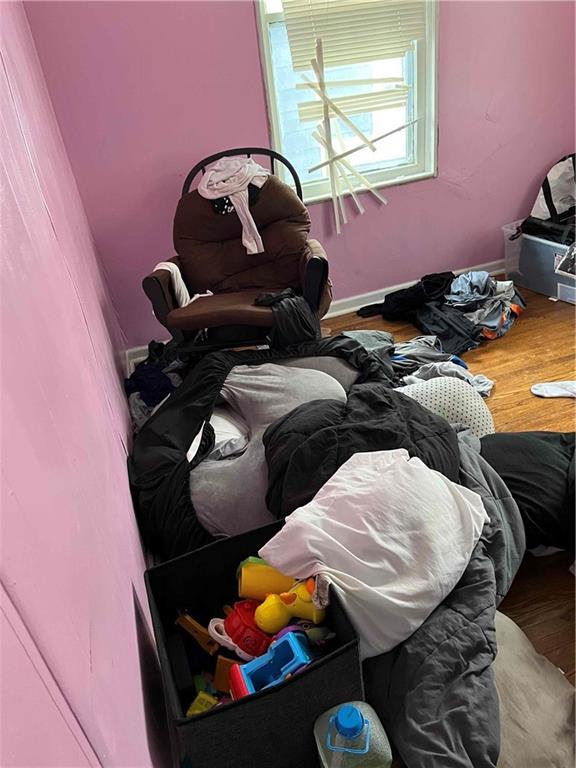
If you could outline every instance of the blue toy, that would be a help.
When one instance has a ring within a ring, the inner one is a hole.
[[[313,657],[309,650],[308,640],[302,632],[288,632],[279,639],[272,643],[267,653],[244,664],[233,666],[230,673],[230,689],[232,697],[235,700],[278,684],[311,663]]]

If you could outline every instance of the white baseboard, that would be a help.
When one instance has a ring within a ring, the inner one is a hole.
[[[328,319],[357,311],[359,308],[368,304],[382,302],[384,296],[388,293],[395,291],[404,289],[414,284],[418,280],[412,280],[407,282],[386,287],[381,288],[377,290],[333,301],[329,311],[324,319]],[[453,271],[457,275],[472,271],[486,271],[492,274],[497,274],[505,272],[505,265],[504,260],[499,260],[468,267]]]
[[[357,311],[361,307],[373,303],[381,302],[386,294],[409,287],[418,280],[412,280],[407,282],[386,287],[373,291],[333,301],[329,311],[324,319],[328,319]],[[136,365],[148,356],[148,346],[140,346],[125,350],[125,365],[126,375],[130,376]],[[453,271],[457,275],[472,271],[486,271],[492,274],[497,274],[505,272],[505,264],[503,259],[468,267]]]

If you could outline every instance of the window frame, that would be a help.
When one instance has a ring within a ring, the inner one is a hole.
[[[407,130],[416,131],[415,139],[418,147],[422,147],[418,162],[398,164],[391,168],[362,172],[375,188],[389,187],[437,177],[438,118],[437,113],[438,91],[438,0],[426,0],[426,38],[424,42],[417,42],[415,95],[417,107],[414,111],[416,115],[424,114],[426,118]],[[265,0],[255,0],[255,7],[261,64],[267,109],[267,118],[272,148],[281,153],[282,149],[270,37],[268,25],[275,22],[283,21],[283,13],[266,13]],[[319,202],[331,199],[329,179],[308,181],[301,179],[305,203]],[[363,187],[352,183],[356,191],[363,192]],[[418,83],[426,82],[425,88],[418,88]],[[343,197],[349,195],[348,191],[342,190]]]

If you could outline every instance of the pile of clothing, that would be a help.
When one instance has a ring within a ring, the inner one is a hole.
[[[524,299],[517,291],[512,281],[497,281],[486,271],[471,271],[457,277],[451,272],[437,273],[425,276],[417,283],[407,288],[392,292],[386,295],[383,302],[362,307],[356,314],[365,317],[381,314],[386,320],[405,320],[413,323],[426,334],[434,334],[440,339],[444,352],[459,355],[478,346],[482,340],[499,338],[508,331],[516,318],[526,306]]]
[[[515,288],[513,281],[498,281],[491,277],[489,273],[481,271],[477,272],[472,271],[459,276],[451,284],[450,291],[445,297],[446,304],[461,311],[466,318],[477,326],[481,328],[483,337],[487,339],[494,339],[500,337],[506,333],[512,325],[515,319],[525,308],[525,302]]]
[[[344,593],[349,614],[357,619],[362,648],[366,698],[378,714],[405,765],[424,765],[431,754],[442,768],[494,768],[499,752],[499,703],[493,677],[496,608],[508,590],[524,553],[526,535],[531,546],[573,546],[574,436],[531,433],[523,435],[494,434],[480,424],[474,434],[470,403],[489,411],[478,391],[466,381],[442,376],[437,382],[461,390],[462,409],[457,414],[455,389],[443,403],[422,403],[396,381],[433,362],[459,364],[452,359],[436,359],[438,340],[414,340],[404,348],[386,335],[374,339],[327,338],[281,350],[224,351],[205,356],[136,436],[128,467],[143,543],[160,558],[174,557],[215,540],[218,535],[246,530],[273,519],[287,519],[279,539],[261,554],[287,572],[316,572]],[[427,389],[437,380],[405,385]]]
[[[404,342],[396,343],[392,334],[386,331],[366,330],[344,331],[344,336],[354,339],[365,349],[382,359],[388,360],[395,375],[394,386],[410,385],[439,378],[453,378],[468,382],[482,397],[489,397],[495,383],[482,374],[473,375],[468,369],[467,363],[457,355],[444,352],[441,340],[436,336],[419,336]]]
[[[471,374],[466,362],[459,357],[442,351],[442,344],[437,336],[419,336],[404,342],[396,343],[393,335],[384,331],[346,331],[341,338],[353,340],[364,355],[372,357],[374,367],[384,367],[389,384],[428,408],[443,415],[451,423],[465,424],[478,438],[494,431],[494,423],[490,411],[481,401],[492,393],[494,382],[482,374]],[[150,342],[148,356],[125,382],[134,435],[138,432],[174,391],[201,356],[189,354],[186,345],[173,342],[166,344]],[[358,372],[342,360],[328,359],[333,361],[324,366],[324,371],[342,382],[346,392],[357,379]],[[221,402],[213,414],[216,432],[226,439],[232,434],[238,439],[237,425],[230,429],[230,414],[226,414],[225,425],[221,420],[221,412],[226,403]],[[294,407],[293,397],[298,389],[298,374],[290,377],[290,396],[284,395],[278,401],[289,410]],[[298,359],[294,361],[282,361],[282,365],[306,367],[311,361]],[[306,400],[315,399],[311,395],[315,390],[306,383]],[[258,377],[257,390],[263,386],[262,376],[266,371],[265,366]],[[240,440],[242,449],[246,448],[247,440]],[[193,456],[198,447],[191,447]],[[471,387],[475,398],[468,391]],[[238,368],[234,375],[240,375]]]
[[[175,340],[166,344],[159,342],[153,341],[148,345],[148,357],[138,364],[131,375],[124,380],[124,388],[128,401],[129,410],[134,434],[138,432],[150,417],[179,385],[197,359],[186,352]]]

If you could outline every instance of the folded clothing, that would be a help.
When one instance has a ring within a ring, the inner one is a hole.
[[[322,605],[328,592],[326,584],[332,584],[343,601],[360,637],[361,656],[365,659],[389,650],[408,638],[453,589],[465,570],[488,517],[478,494],[452,482],[403,449],[355,454],[342,465],[309,503],[289,515],[283,528],[258,552],[266,561],[283,572],[298,579],[319,575],[315,599]]]

